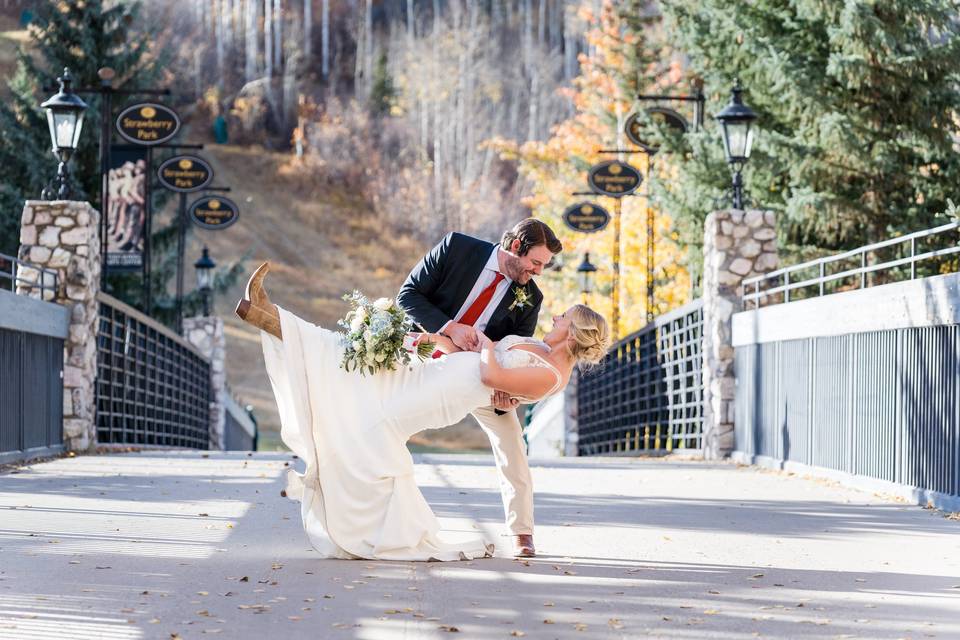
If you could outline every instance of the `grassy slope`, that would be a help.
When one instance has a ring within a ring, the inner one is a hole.
[[[266,283],[273,301],[322,326],[333,326],[347,309],[340,295],[356,287],[371,296],[394,296],[407,272],[428,247],[406,236],[393,236],[384,230],[362,200],[344,192],[316,191],[296,172],[289,171],[290,156],[256,147],[208,145],[202,153],[215,166],[215,184],[232,186],[232,193],[226,194],[241,205],[241,219],[234,226],[219,232],[195,230],[189,240],[186,263],[192,266],[205,242],[218,263],[225,266],[250,251],[253,256],[245,265],[250,273],[262,260],[270,260],[274,268]],[[276,441],[279,419],[263,363],[258,333],[235,316],[233,309],[245,283],[241,283],[215,301],[215,310],[226,322],[228,384],[242,401],[253,405],[268,446]],[[486,439],[477,427],[468,424],[433,432],[419,439],[421,444],[457,448],[486,447]],[[171,216],[173,199],[161,216]]]

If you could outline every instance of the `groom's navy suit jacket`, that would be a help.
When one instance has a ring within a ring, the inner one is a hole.
[[[398,304],[428,332],[435,333],[457,314],[483,270],[495,245],[454,231],[445,236],[410,272],[397,297]],[[543,296],[532,279],[526,285],[512,284],[492,315],[484,332],[494,342],[508,335],[533,336]],[[514,292],[518,287],[525,290],[531,304],[509,310],[515,299]]]

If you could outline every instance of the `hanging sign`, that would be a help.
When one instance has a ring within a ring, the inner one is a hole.
[[[636,190],[642,182],[642,176],[634,167],[616,160],[599,163],[592,167],[588,174],[588,183],[593,190],[599,193],[613,197],[619,197],[628,195]]]
[[[644,125],[649,122],[665,125],[681,133],[685,133],[688,127],[685,118],[674,110],[664,107],[655,106],[647,109],[643,112],[635,112],[629,116],[625,124],[625,134],[630,141],[641,148],[650,155],[656,154],[659,149],[658,145],[646,139]]]
[[[599,231],[605,228],[610,219],[609,213],[603,208],[592,203],[584,202],[572,206],[566,209],[563,215],[563,219],[567,226],[575,231],[591,233]]]
[[[163,105],[154,103],[139,103],[126,108],[121,112],[116,121],[116,126],[120,135],[127,141],[140,145],[154,145],[166,142],[173,138],[177,133],[181,124],[178,115],[171,109]]]
[[[212,180],[214,175],[212,167],[202,158],[192,155],[179,155],[171,158],[161,164],[158,170],[158,177],[162,186],[175,192],[192,192],[200,190],[207,186]]]
[[[207,196],[198,199],[192,203],[188,211],[189,218],[196,225],[204,229],[213,230],[225,229],[239,220],[239,206],[230,199],[219,196]]]
[[[146,222],[146,177],[147,149],[141,146],[112,145],[110,151],[110,165],[108,169],[109,196],[106,217],[107,250],[104,268],[111,272],[142,269],[143,262]]]

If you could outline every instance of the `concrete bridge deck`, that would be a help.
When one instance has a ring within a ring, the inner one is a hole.
[[[0,474],[0,639],[42,639],[309,638],[314,639],[487,638],[960,638],[960,523],[935,512],[824,482],[728,464],[646,459],[572,459],[535,464],[539,557],[528,562],[502,558],[454,563],[320,561],[309,547],[299,524],[298,505],[278,496],[289,455],[145,452],[59,459]],[[450,530],[483,529],[506,552],[508,539],[499,535],[501,512],[492,461],[484,456],[418,455],[417,477],[428,499]]]

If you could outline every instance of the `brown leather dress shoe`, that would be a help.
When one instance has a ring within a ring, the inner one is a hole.
[[[514,536],[514,557],[535,557],[536,555],[532,534],[519,534]]]

